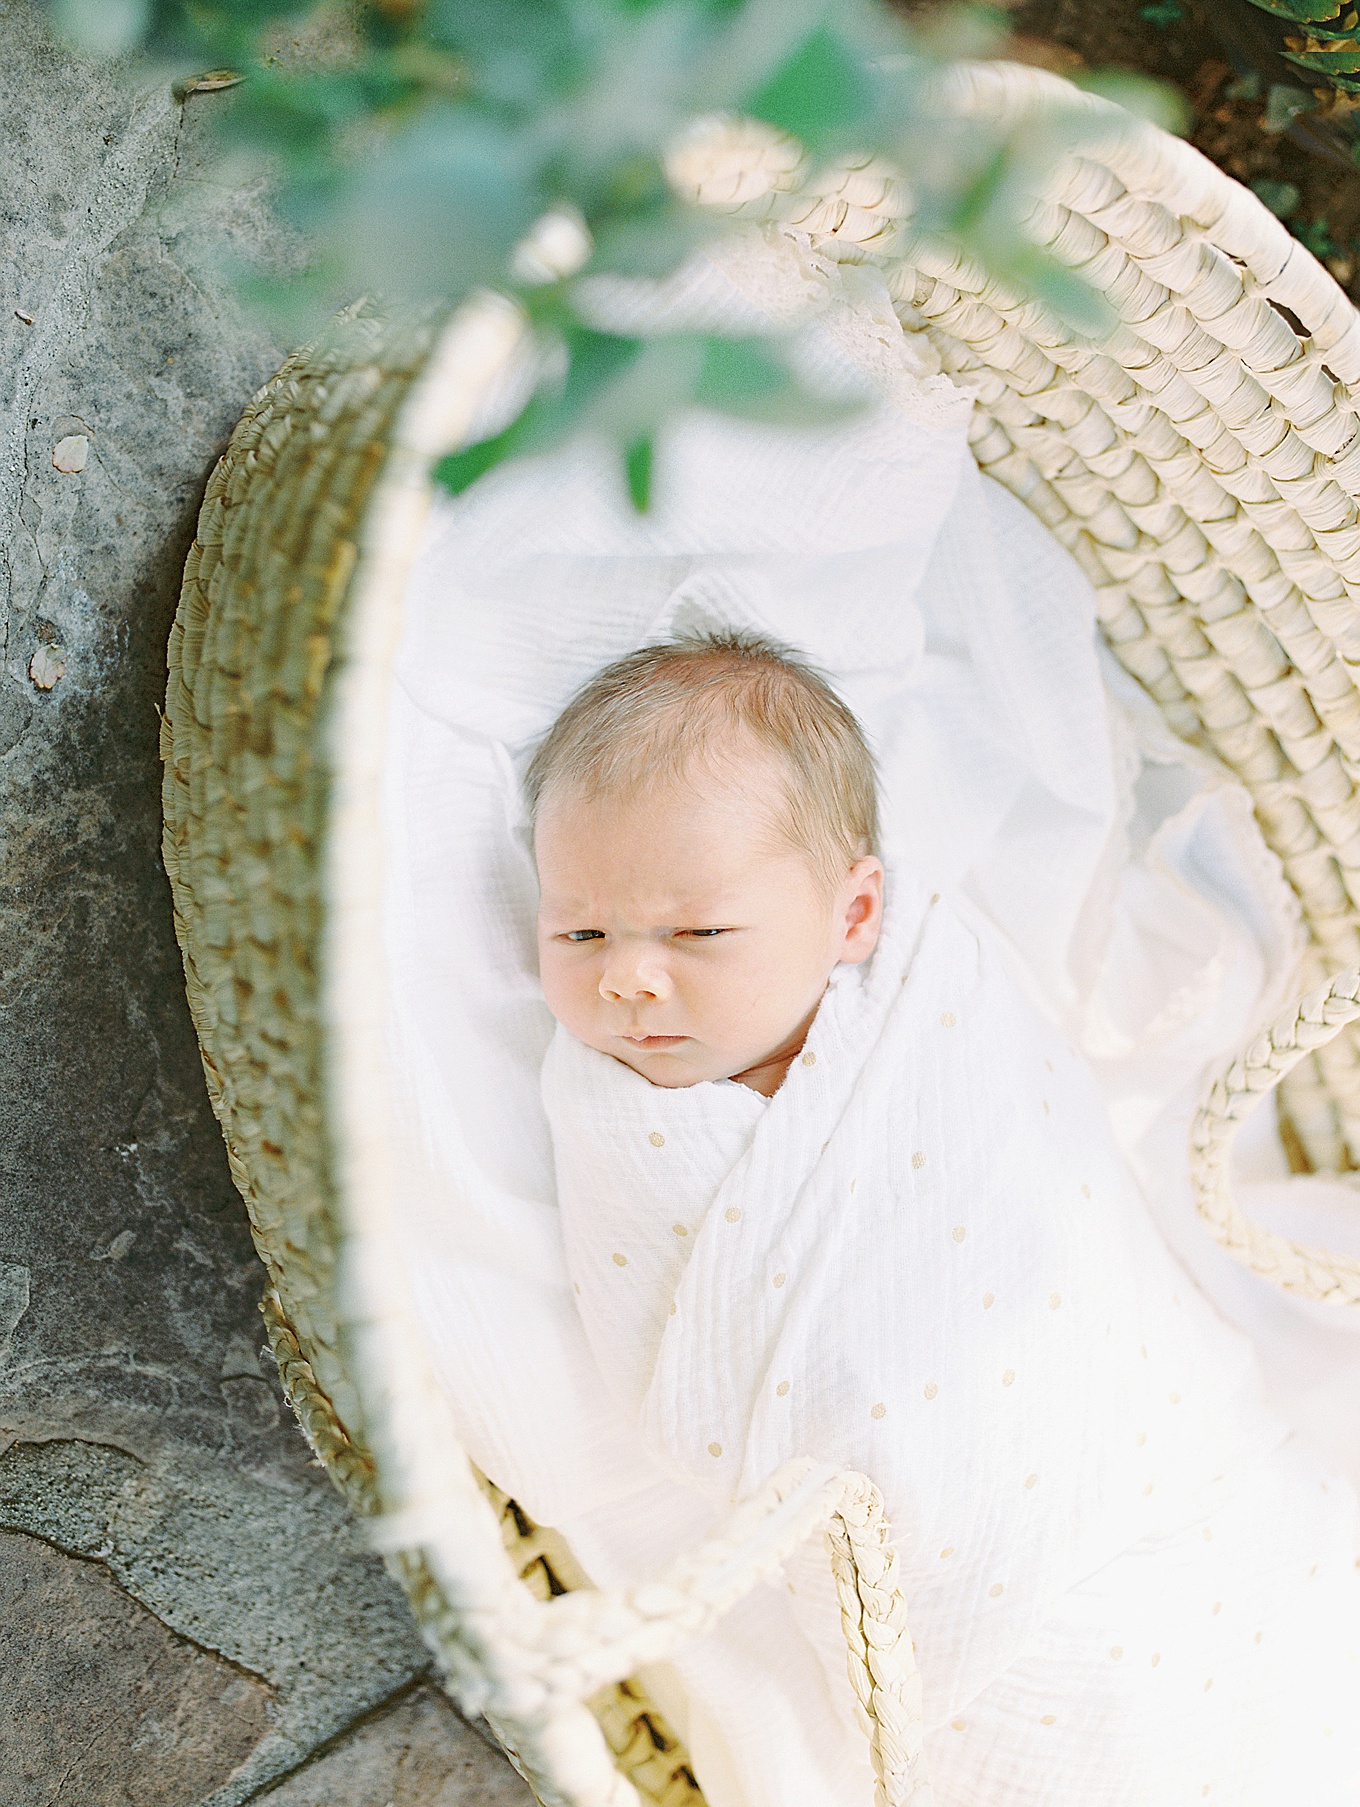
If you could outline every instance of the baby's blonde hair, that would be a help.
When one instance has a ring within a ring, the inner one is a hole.
[[[877,790],[873,759],[858,721],[823,676],[790,649],[755,633],[726,631],[688,634],[640,649],[599,671],[569,702],[535,753],[525,780],[530,810],[535,819],[545,796],[559,788],[592,798],[681,777],[699,760],[721,775],[727,769],[734,738],[745,733],[774,755],[783,772],[785,804],[778,827],[791,844],[808,854],[826,880],[836,884],[853,863],[878,849]]]

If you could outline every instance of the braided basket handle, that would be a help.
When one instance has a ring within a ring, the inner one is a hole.
[[[518,1582],[460,1610],[452,1641],[437,1646],[453,1691],[467,1709],[482,1713],[544,1807],[641,1807],[638,1792],[610,1762],[598,1726],[584,1705],[603,1687],[671,1655],[682,1643],[711,1631],[742,1597],[779,1574],[789,1556],[810,1538],[822,1537],[830,1557],[861,1728],[867,1737],[877,1807],[934,1807],[926,1765],[921,1682],[907,1621],[907,1600],[880,1493],[866,1476],[799,1457],[780,1468],[714,1532],[651,1579],[618,1588],[576,1588],[549,1602],[534,1601]],[[370,1538],[380,1550],[409,1549],[422,1530],[412,1513],[370,1519]],[[468,1649],[477,1646],[471,1669],[450,1647],[460,1637]],[[471,1672],[476,1680],[475,1696],[458,1686]]]
[[[899,1561],[878,1489],[863,1473],[835,1470],[799,1457],[775,1472],[711,1537],[673,1562],[659,1577],[630,1587],[569,1593],[550,1606],[536,1668],[550,1698],[568,1701],[586,1698],[602,1681],[631,1674],[639,1664],[664,1658],[679,1642],[711,1630],[743,1594],[779,1573],[786,1559],[809,1538],[821,1536],[829,1556],[847,1648],[848,1670],[874,1776],[875,1807],[934,1807],[925,1756],[921,1681],[911,1637]]]
[[[1222,1246],[1243,1263],[1286,1290],[1322,1302],[1347,1305],[1360,1304],[1360,1259],[1297,1243],[1248,1220],[1233,1196],[1228,1171],[1229,1148],[1239,1125],[1293,1067],[1360,1016],[1360,966],[1351,966],[1303,999],[1212,1080],[1192,1125],[1190,1144],[1192,1186],[1197,1210]]]

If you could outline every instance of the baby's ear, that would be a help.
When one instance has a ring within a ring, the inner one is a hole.
[[[841,891],[843,940],[839,958],[842,963],[855,964],[867,959],[873,952],[879,937],[882,920],[884,871],[881,860],[870,854],[858,860],[847,875]]]

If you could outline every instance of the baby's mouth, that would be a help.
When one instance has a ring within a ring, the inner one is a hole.
[[[657,1051],[669,1048],[689,1038],[678,1035],[648,1035],[628,1033],[621,1037],[632,1046],[647,1051]]]

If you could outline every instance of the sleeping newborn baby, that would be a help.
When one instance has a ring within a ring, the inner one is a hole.
[[[649,646],[603,671],[572,701],[537,752],[528,779],[541,893],[539,936],[543,993],[559,1024],[543,1072],[568,1264],[585,1330],[609,1385],[659,1463],[725,1507],[800,1454],[866,1472],[882,1490],[899,1552],[925,1696],[928,1758],[938,1807],[1141,1807],[1360,1803],[1360,1617],[1354,1496],[1316,1467],[1260,1403],[1247,1345],[1218,1318],[1163,1246],[1119,1158],[1086,1066],[1030,998],[993,929],[962,901],[930,896],[879,859],[874,766],[855,719],[821,677],[781,647],[736,633]],[[870,1807],[873,1783],[853,1721],[839,1625],[803,1590],[792,1603],[822,1663],[833,1710],[793,1807]],[[737,1795],[700,1775],[716,1807]]]

